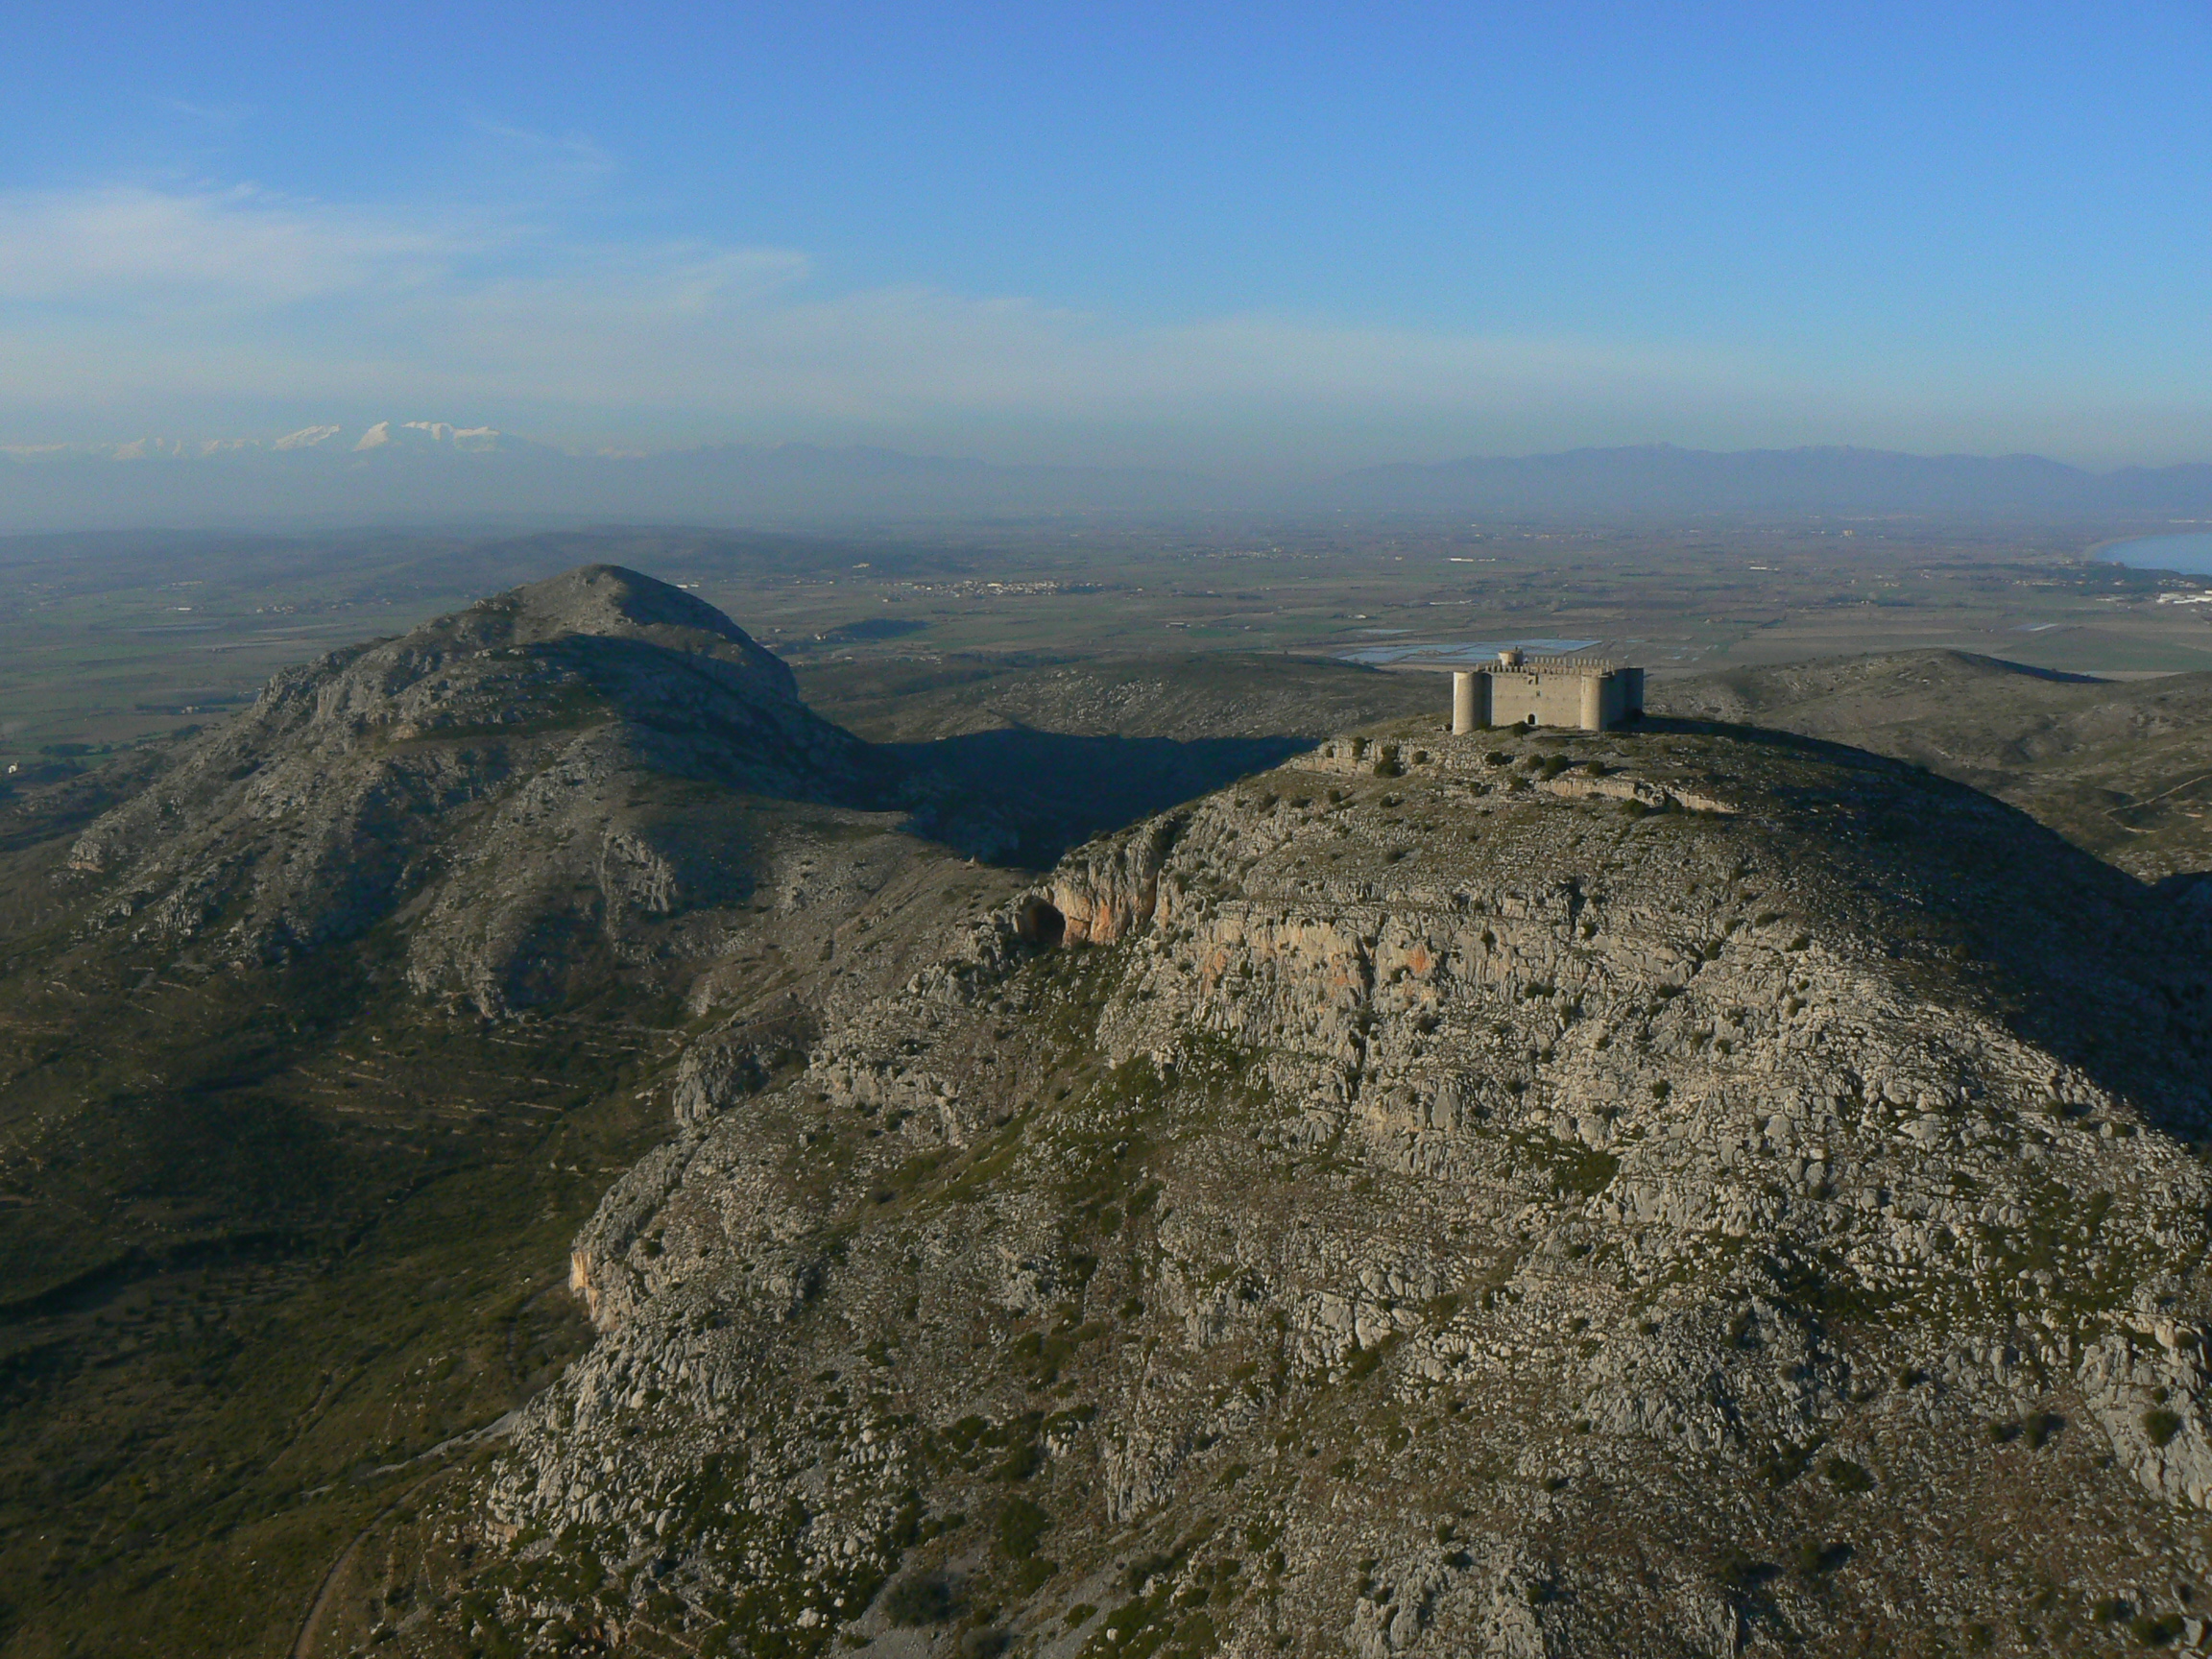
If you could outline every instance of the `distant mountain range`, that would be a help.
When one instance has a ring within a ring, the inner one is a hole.
[[[1906,514],[1935,516],[2170,516],[2212,513],[2212,466],[2197,464],[2095,472],[2038,456],[1922,455],[1842,446],[1718,452],[1656,445],[1511,458],[1470,458],[1434,465],[1392,465],[1360,469],[1334,480],[1329,491],[1338,505],[1395,511],[1524,513],[1540,516],[1637,512],[1671,516],[1721,513]]]
[[[1181,513],[1219,510],[1333,510],[1541,518],[1681,517],[1707,515],[1907,515],[1938,517],[2171,518],[2212,515],[2212,464],[2095,472],[2038,456],[1930,456],[1847,447],[1714,452],[1662,445],[1365,468],[1332,477],[1262,486],[1164,469],[1010,465],[863,446],[719,445],[650,454],[573,453],[486,427],[388,420],[358,430],[320,424],[269,440],[141,440],[117,445],[0,446],[0,531],[518,520],[541,523],[620,520],[721,524],[855,521],[1044,512]]]

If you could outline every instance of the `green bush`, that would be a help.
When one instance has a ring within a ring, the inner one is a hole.
[[[1872,1490],[1876,1482],[1870,1473],[1863,1466],[1842,1456],[1831,1456],[1822,1466],[1822,1473],[1829,1481],[1840,1491],[1852,1493],[1861,1493]]]
[[[1129,1594],[1140,1595],[1146,1580],[1170,1571],[1175,1564],[1173,1556],[1157,1552],[1148,1552],[1131,1561],[1125,1572],[1124,1582]]]
[[[1724,1588],[1739,1595],[1756,1594],[1778,1575],[1779,1569],[1771,1563],[1757,1558],[1737,1547],[1729,1546],[1719,1550],[1715,1561],[1714,1575]]]
[[[1807,1539],[1800,1544],[1795,1554],[1795,1565],[1802,1575],[1809,1578],[1822,1577],[1835,1572],[1849,1560],[1852,1551],[1847,1544],[1834,1542],[1824,1543],[1817,1539]]]
[[[891,1623],[897,1626],[911,1627],[947,1622],[958,1609],[958,1599],[950,1581],[940,1574],[918,1574],[895,1584],[884,1601],[884,1611]]]
[[[2142,1427],[2153,1445],[2162,1448],[2172,1441],[2179,1432],[2182,1427],[2182,1419],[2171,1409],[2161,1407],[2146,1410],[2141,1419]]]
[[[1013,1559],[1024,1559],[1034,1554],[1044,1534],[1052,1525],[1051,1516],[1041,1506],[1024,1499],[1016,1498],[1008,1501],[999,1510],[995,1528],[998,1545],[1002,1552]]]
[[[1347,1362],[1346,1373],[1348,1380],[1360,1380],[1372,1374],[1381,1364],[1388,1344],[1387,1339],[1372,1347],[1365,1347],[1356,1350]]]
[[[2154,1617],[2148,1615],[2138,1616],[2128,1625],[2130,1636],[2140,1647],[2167,1647],[2176,1642],[2185,1634],[2183,1621],[2177,1613]]]

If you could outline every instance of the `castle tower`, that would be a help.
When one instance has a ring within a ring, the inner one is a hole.
[[[1455,735],[1469,734],[1487,722],[1487,676],[1479,676],[1473,671],[1457,670],[1453,673],[1453,697],[1452,731]],[[1479,699],[1482,707],[1479,712]]]

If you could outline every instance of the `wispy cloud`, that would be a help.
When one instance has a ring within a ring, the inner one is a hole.
[[[243,125],[252,112],[251,106],[235,103],[209,105],[174,97],[161,97],[154,100],[156,107],[207,127],[225,130],[234,130]]]
[[[502,122],[477,112],[467,117],[469,127],[481,138],[510,158],[567,176],[571,182],[589,183],[608,178],[618,170],[614,158],[590,136],[578,132],[552,134]]]
[[[1917,431],[1880,388],[1810,385],[1743,355],[1629,343],[1346,326],[1324,318],[1244,314],[1150,327],[1016,297],[971,297],[920,286],[832,292],[803,252],[697,244],[577,246],[521,220],[482,213],[378,210],[285,197],[245,185],[175,191],[132,186],[0,197],[0,436],[35,443],[62,413],[137,411],[267,410],[269,423],[405,410],[556,435],[864,438],[1022,452],[1238,460],[1299,450],[1334,459],[1668,438],[1688,442],[1960,441]]]
[[[180,298],[232,311],[280,307],[343,291],[391,293],[418,286],[445,271],[463,252],[491,245],[483,229],[281,198],[248,185],[180,192],[120,184],[103,189],[0,194],[0,304],[59,302],[99,309],[118,330],[156,327]]]

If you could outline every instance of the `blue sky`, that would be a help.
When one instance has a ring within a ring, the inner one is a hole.
[[[2212,458],[2212,12],[2201,6],[601,6],[29,8],[12,18],[0,101],[0,442],[274,432],[320,421],[439,418],[583,444],[649,447],[710,440],[870,442],[1016,459],[1167,460],[1254,470],[1656,440],[1724,447],[1816,443],[2056,454],[2095,463]]]

